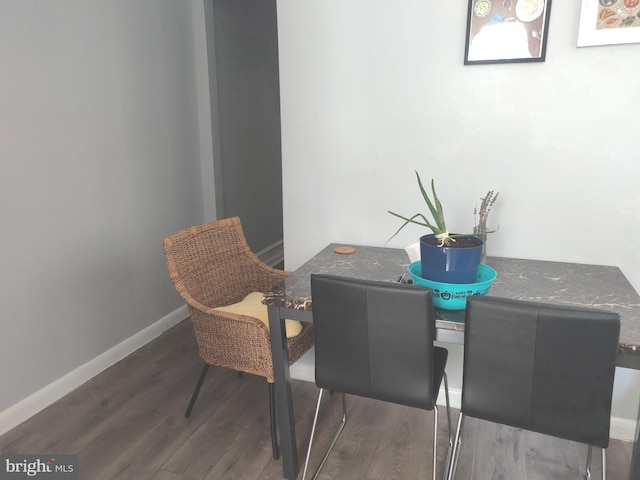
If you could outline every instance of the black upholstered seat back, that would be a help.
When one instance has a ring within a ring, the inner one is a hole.
[[[465,333],[462,410],[466,415],[571,440],[606,448],[609,440],[610,415],[615,366],[616,351],[619,339],[620,321],[619,314],[602,310],[568,307],[490,297],[475,297],[468,299],[465,322]]]
[[[358,280],[327,275],[312,275],[311,279],[315,336],[316,382],[319,387],[337,391],[431,410],[435,402],[444,370],[447,353],[445,349],[439,349],[434,356],[435,327],[431,294],[430,290],[415,286]]]

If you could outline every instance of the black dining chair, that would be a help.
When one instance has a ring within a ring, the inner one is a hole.
[[[611,403],[615,371],[615,361],[620,329],[620,316],[610,311],[536,303],[487,296],[468,298],[465,321],[462,399],[453,456],[448,477],[453,480],[460,453],[464,417],[471,417],[589,445],[585,477],[591,479],[591,458],[593,445],[602,448],[603,479],[606,479],[606,451],[609,441]]]
[[[306,477],[323,391],[342,393],[342,420],[326,453],[316,471],[314,479],[318,476],[346,423],[347,415],[345,393],[418,408],[434,412],[433,449],[433,478],[436,479],[437,411],[436,402],[442,380],[444,381],[449,431],[449,446],[448,463],[452,449],[452,435],[448,388],[445,370],[448,352],[445,348],[434,347],[435,325],[431,291],[418,286],[360,280],[337,276],[316,274],[311,276],[315,341],[315,382],[320,389],[303,476]]]

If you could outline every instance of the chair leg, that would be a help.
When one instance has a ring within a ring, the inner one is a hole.
[[[270,427],[272,447],[273,457],[274,460],[278,460],[279,456],[279,452],[277,440],[276,408],[275,405],[275,388],[273,383],[268,383],[269,389],[269,397],[270,419]]]
[[[277,441],[277,432],[275,398],[275,388],[273,383],[268,383],[269,389],[270,428],[273,456],[274,460],[279,460],[279,451]],[[186,418],[190,417],[193,408],[209,368],[209,364],[205,363],[200,376],[193,393],[187,409],[185,413]],[[239,372],[239,376],[241,377],[243,372]]]
[[[456,470],[460,452],[461,444],[461,438],[462,426],[464,418],[464,414],[460,411],[456,432],[455,439],[453,445],[453,449],[451,462],[449,467],[448,476],[448,480],[453,480],[455,477]]]
[[[444,471],[443,478],[446,479],[448,475],[453,451],[452,425],[451,418],[450,405],[447,374],[444,373],[445,398],[446,402],[446,410],[449,434],[448,449]],[[438,417],[438,410],[437,405],[434,405],[434,421],[433,444],[433,460],[432,464],[433,480],[436,480],[437,464],[437,439]]]
[[[193,408],[204,380],[207,374],[209,368],[209,364],[205,363],[200,376],[193,393],[187,409],[185,413],[185,417],[188,418],[191,414]]]
[[[433,441],[433,447],[432,451],[433,455],[432,468],[432,476],[433,480],[436,480],[437,452],[437,440],[438,418],[438,409],[435,404],[433,410],[434,418]]]
[[[343,415],[342,420],[335,433],[331,443],[312,479],[316,480],[319,474],[330,454],[336,442],[346,423],[346,395],[342,392],[342,399]],[[305,480],[307,472],[310,456],[312,446],[321,402],[322,396],[324,389],[320,389],[313,423],[309,445],[306,457],[302,480]]]
[[[586,464],[585,477],[586,480],[591,480],[591,468],[592,454],[593,446],[589,444],[588,449],[587,460]],[[606,449],[603,448],[601,454],[602,452],[602,480],[606,480]]]
[[[444,375],[445,395],[448,427],[449,435],[448,448],[445,466],[444,471],[444,478],[446,479],[450,468],[453,455],[453,433],[451,416],[450,403],[448,383],[448,379],[445,371]]]

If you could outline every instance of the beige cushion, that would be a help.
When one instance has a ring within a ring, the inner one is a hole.
[[[252,292],[246,296],[243,300],[237,303],[214,309],[216,310],[248,316],[256,318],[262,321],[269,330],[268,313],[267,306],[261,303],[264,294],[260,292]],[[296,336],[303,330],[300,321],[285,319],[286,337],[289,338]]]

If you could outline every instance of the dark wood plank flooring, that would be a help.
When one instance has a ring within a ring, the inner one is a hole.
[[[272,460],[269,432],[267,385],[263,378],[212,367],[190,419],[183,415],[202,366],[190,322],[186,320],[0,438],[0,453],[78,454],[80,480],[216,480],[221,479],[268,480],[283,479],[281,462]],[[431,478],[432,414],[417,409],[397,406],[367,399],[348,397],[349,420],[320,478],[325,479],[401,480]],[[471,419],[465,423],[465,442],[456,479],[461,480],[527,480],[580,479],[586,458],[587,447],[576,444]],[[303,467],[317,394],[317,388],[309,383],[294,381],[294,396],[300,463]],[[318,464],[341,416],[339,395],[323,399],[318,437],[314,442],[312,469]],[[608,451],[608,480],[627,480],[632,444],[613,440]],[[447,445],[447,422],[443,406],[439,414],[439,464],[442,471]],[[600,478],[600,454],[596,449],[592,478]],[[454,410],[452,419],[455,427],[458,412]]]

